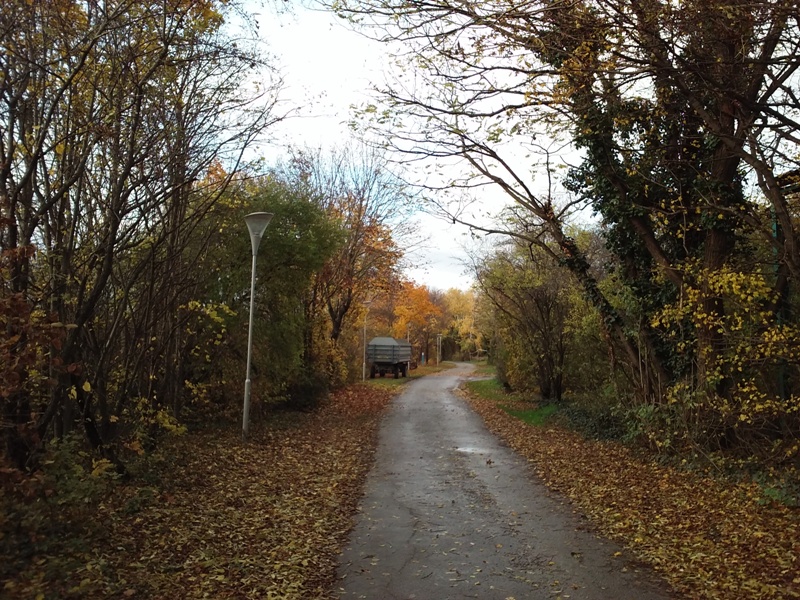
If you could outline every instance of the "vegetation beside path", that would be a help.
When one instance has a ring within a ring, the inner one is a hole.
[[[473,390],[484,388],[481,396],[472,391],[466,394],[471,405],[482,417],[490,430],[532,463],[535,470],[548,486],[569,498],[577,509],[603,534],[620,541],[640,559],[661,573],[676,590],[692,599],[779,599],[800,598],[800,511],[766,499],[757,484],[736,484],[644,460],[618,442],[589,440],[550,421],[540,424],[524,416],[532,416],[531,404],[487,394],[483,382],[474,382]]]

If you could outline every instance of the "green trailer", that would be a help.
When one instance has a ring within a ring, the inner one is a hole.
[[[412,350],[410,341],[389,337],[375,337],[369,343],[366,350],[366,357],[370,365],[370,378],[375,378],[378,374],[382,377],[389,373],[393,374],[395,378],[406,377],[410,367]]]

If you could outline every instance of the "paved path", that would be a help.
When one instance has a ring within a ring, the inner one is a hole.
[[[382,425],[375,466],[369,476],[364,497],[354,530],[340,560],[338,589],[341,598],[377,600],[440,600],[472,598],[506,600],[570,599],[655,600],[670,598],[666,586],[651,574],[627,561],[617,544],[596,538],[586,531],[586,525],[563,501],[539,482],[526,463],[488,432],[479,418],[452,392],[471,370],[471,365],[459,365],[457,369],[411,382],[404,393],[395,400]]]

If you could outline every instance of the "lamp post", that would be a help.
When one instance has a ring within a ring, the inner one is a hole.
[[[366,361],[367,349],[366,336],[367,318],[369,307],[371,303],[371,300],[368,300],[363,303],[366,309],[364,318],[363,331],[363,346],[362,369],[362,381],[365,381],[366,377]]]
[[[409,359],[407,363],[407,372],[410,372],[411,368],[411,363],[413,356],[413,346],[410,339],[410,322],[406,322],[406,340],[409,344]]]
[[[261,239],[273,215],[273,213],[257,212],[246,215],[245,220],[250,236],[252,251],[251,281],[248,336],[246,375],[244,390],[244,395],[242,441],[246,442],[249,431],[249,418],[251,383],[250,375],[252,351],[252,341],[254,314],[255,280],[256,274],[256,258]]]

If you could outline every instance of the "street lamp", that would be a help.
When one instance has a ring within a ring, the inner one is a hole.
[[[246,215],[245,220],[250,236],[252,251],[251,281],[249,319],[246,375],[244,391],[243,422],[242,440],[246,442],[249,431],[249,418],[251,383],[250,373],[251,365],[254,312],[255,281],[256,273],[256,258],[261,239],[274,214],[270,213],[257,212]]]
[[[362,372],[362,381],[365,381],[366,377],[366,367],[367,349],[366,336],[367,318],[369,307],[371,303],[371,300],[367,300],[363,303],[366,310],[365,312],[363,328],[363,349]]]

